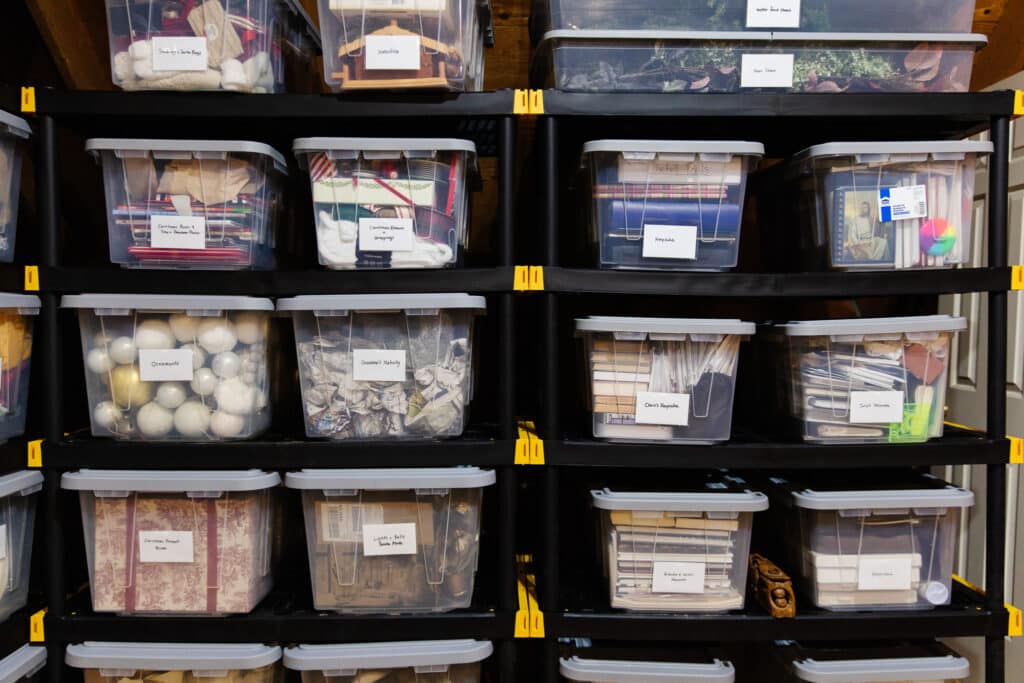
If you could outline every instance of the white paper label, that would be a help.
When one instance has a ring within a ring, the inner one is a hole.
[[[205,37],[155,37],[151,39],[152,55],[152,68],[154,72],[167,71],[205,71],[208,66],[207,41]]]
[[[199,250],[206,248],[206,221],[204,217],[196,216],[155,215],[150,217],[150,246],[154,248],[186,249]]]
[[[905,557],[881,557],[861,556],[858,562],[858,590],[909,590],[912,586],[912,559],[909,555]]]
[[[143,381],[191,381],[193,377],[193,349],[139,349],[139,378]]]
[[[794,54],[743,54],[741,62],[741,88],[793,88]]]
[[[903,187],[883,188],[879,190],[879,218],[881,222],[886,222],[927,217],[927,189],[925,185],[914,185]]]
[[[413,250],[414,241],[413,218],[359,218],[359,248],[363,251],[408,252]]]
[[[0,560],[3,560],[7,558],[8,550],[8,545],[7,524],[0,524]]]
[[[800,0],[748,0],[746,27],[751,28],[800,28]]]
[[[636,399],[635,424],[646,424],[684,426],[688,425],[690,395],[686,394],[681,394],[654,392],[637,392]]]
[[[192,531],[139,531],[139,556],[140,562],[179,563],[190,563],[194,562],[193,535]]]
[[[404,382],[406,378],[406,350],[353,350],[353,378],[358,381]]]
[[[652,588],[654,593],[671,593],[700,594],[704,593],[705,575],[705,562],[664,562],[654,561],[653,566],[653,584]]]
[[[365,556],[412,555],[416,555],[416,523],[395,523],[393,524],[367,524],[363,526],[363,544]]]
[[[370,70],[420,70],[420,35],[366,35],[365,40],[365,69]]]
[[[697,238],[697,226],[645,224],[644,228],[642,252],[642,258],[649,258],[687,259],[692,260],[696,258]]]
[[[903,415],[904,393],[900,391],[851,391],[850,396],[850,424],[902,423]]]

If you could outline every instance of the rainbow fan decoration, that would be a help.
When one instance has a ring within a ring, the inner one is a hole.
[[[957,237],[957,232],[955,227],[942,218],[933,218],[924,222],[919,229],[919,241],[921,251],[929,255],[940,256],[949,253],[955,245]]]

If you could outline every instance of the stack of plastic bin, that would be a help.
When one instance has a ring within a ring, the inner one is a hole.
[[[787,683],[951,683],[968,680],[970,676],[970,662],[943,645],[936,643],[906,644],[900,643],[845,643],[827,646],[817,645],[811,646],[784,640],[774,648],[774,656],[765,661],[765,671],[776,675],[772,680]]]
[[[47,652],[45,647],[25,644],[0,661],[0,683],[15,683],[23,680],[30,683],[42,677],[37,676],[46,664],[47,660]]]

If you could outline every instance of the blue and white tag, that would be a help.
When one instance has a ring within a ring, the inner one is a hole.
[[[914,185],[903,187],[883,188],[879,190],[879,218],[881,222],[889,222],[917,218],[927,218],[927,191],[925,185]]]

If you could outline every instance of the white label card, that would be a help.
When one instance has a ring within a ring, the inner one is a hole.
[[[364,556],[415,555],[417,551],[416,544],[416,523],[395,523],[393,524],[364,524],[363,529]]]
[[[420,69],[420,35],[366,35],[365,40],[365,69],[370,70],[406,70],[415,71]]]
[[[635,424],[647,424],[681,426],[688,426],[690,395],[658,392],[637,392],[636,399]]]
[[[413,218],[359,218],[359,250],[364,251],[407,252],[413,251],[414,241]]]
[[[193,533],[189,531],[139,531],[139,556],[140,562],[147,563],[151,562],[166,563],[194,563]]]
[[[741,61],[741,71],[740,88],[793,88],[794,54],[743,54]]]
[[[153,215],[150,219],[150,247],[158,248],[201,250],[206,248],[206,220],[203,216]]]
[[[887,222],[927,217],[927,187],[923,184],[903,187],[883,188],[879,189],[879,218],[881,222]]]
[[[353,350],[353,378],[358,381],[404,382],[406,378],[406,350],[360,350]]]
[[[0,524],[0,560],[6,559],[8,554],[8,543],[7,524]]]
[[[902,557],[885,556],[881,557],[861,556],[858,562],[858,590],[910,590],[912,586],[912,556]]]
[[[903,419],[904,392],[899,391],[851,391],[850,396],[850,424],[902,423]]]
[[[748,0],[746,24],[747,28],[800,28],[800,0]]]
[[[668,593],[703,594],[705,582],[705,562],[664,562],[654,561],[653,566],[653,584],[652,589],[654,593]]]
[[[648,224],[644,226],[642,253],[642,258],[658,258],[696,260],[697,238],[697,226]]]
[[[193,349],[139,349],[139,378],[143,381],[191,381],[193,377]]]
[[[167,71],[204,71],[208,68],[207,37],[155,37],[151,39],[152,55],[152,67],[154,72]]]

